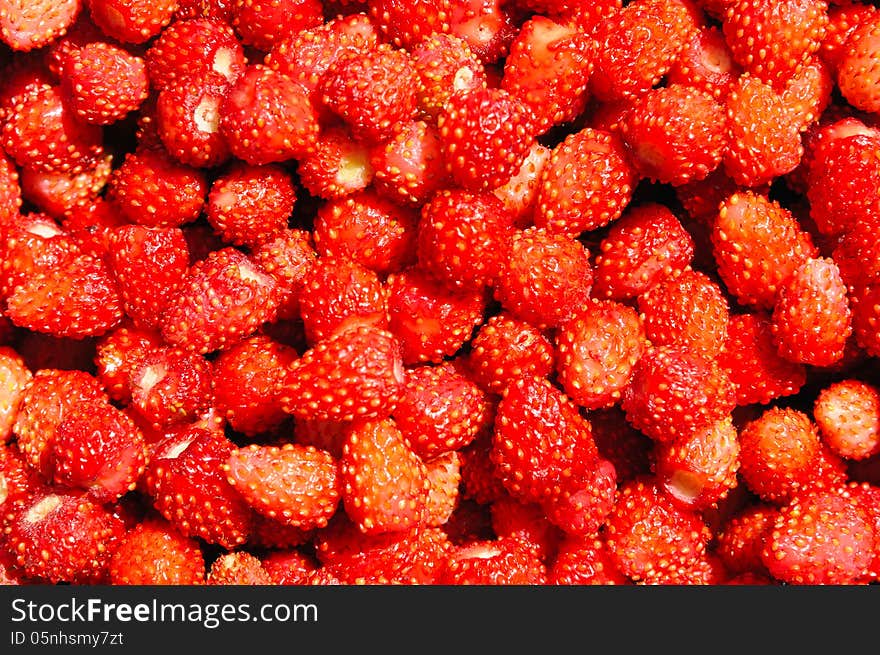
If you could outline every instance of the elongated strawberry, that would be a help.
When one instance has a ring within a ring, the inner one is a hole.
[[[382,419],[388,417],[398,403],[404,380],[399,341],[390,333],[372,326],[356,326],[340,332],[317,343],[288,368],[281,392],[282,407],[297,418],[351,421],[356,418],[369,419]]]
[[[406,530],[419,524],[427,499],[429,484],[425,465],[412,450],[392,419],[374,421],[357,421],[349,428],[344,445],[341,463],[342,496],[346,514],[364,533],[371,534]]]

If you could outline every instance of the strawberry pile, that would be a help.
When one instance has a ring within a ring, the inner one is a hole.
[[[0,580],[12,584],[872,584],[880,577],[880,10],[869,0],[97,0],[0,0]]]

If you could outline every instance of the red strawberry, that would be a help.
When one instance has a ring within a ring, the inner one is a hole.
[[[334,124],[323,129],[317,139],[314,151],[300,159],[297,168],[300,183],[314,196],[326,199],[334,199],[344,197],[362,190],[369,186],[373,177],[373,172],[370,162],[368,147],[351,136],[350,132],[346,127]]]
[[[732,194],[723,202],[712,227],[711,240],[719,274],[727,289],[741,304],[757,308],[772,308],[777,290],[804,261],[816,255],[817,251],[809,234],[802,229],[790,211],[766,196],[748,190]]]
[[[183,232],[177,227],[151,227],[136,225],[126,225],[113,230],[109,237],[110,246],[107,259],[118,286],[125,312],[137,326],[148,328],[160,328],[160,318],[169,300],[181,286],[189,267],[189,251]]]
[[[818,120],[830,103],[834,85],[834,81],[828,67],[820,58],[814,57],[805,65],[800,68],[787,82],[781,95],[784,104],[793,110],[792,117],[799,125],[800,132],[804,132]]]
[[[855,3],[848,3],[837,5],[829,4],[828,11],[828,20],[818,55],[829,65],[835,76],[840,66],[842,59],[849,55],[846,46],[847,40],[852,33],[863,24],[870,23],[877,14],[877,7],[869,4]]]
[[[846,100],[856,108],[870,112],[880,112],[880,94],[875,88],[880,80],[877,62],[878,48],[880,48],[880,18],[875,11],[872,16],[865,16],[866,20],[850,33],[843,45],[843,51],[837,72],[838,88]]]
[[[796,494],[806,489],[829,480],[833,482],[841,477],[842,471],[838,457],[830,453],[820,439],[817,426],[806,413],[791,408],[770,407],[757,417],[744,425],[740,431],[740,474],[750,490],[766,501],[781,504],[787,502]],[[831,466],[826,473],[824,462],[829,462]]]
[[[535,503],[522,502],[506,493],[492,502],[490,508],[491,527],[495,537],[504,539],[511,538],[516,539],[533,549],[542,562],[546,563],[554,558],[558,544],[564,535],[559,528],[549,521],[542,507]]]
[[[850,296],[852,308],[852,319],[853,331],[857,344],[871,355],[877,357],[880,352],[880,284],[858,285]]]
[[[68,230],[73,231],[71,223],[68,217],[78,211],[83,213],[98,200],[110,178],[112,171],[112,155],[108,154],[103,157],[95,160],[78,173],[74,174],[66,172],[52,172],[29,166],[23,167],[20,172],[21,198],[30,203],[40,210],[62,221]]]
[[[229,483],[222,469],[235,447],[222,433],[195,427],[191,427],[158,443],[153,447],[145,476],[146,489],[156,509],[183,535],[202,539],[209,543],[231,549],[246,542],[251,527],[251,509],[240,495]]]
[[[0,152],[0,180],[2,191],[0,191],[0,224],[6,225],[12,222],[20,210],[22,203],[19,171],[8,155]]]
[[[209,254],[206,259],[192,265],[177,292],[171,296],[161,317],[163,338],[170,344],[195,352],[203,354],[224,348],[251,334],[263,323],[275,317],[278,303],[277,283],[248,256],[232,247],[224,247]]]
[[[780,511],[765,538],[762,559],[769,572],[775,579],[791,584],[851,584],[865,577],[873,558],[875,537],[872,520],[855,500],[842,490],[832,489],[797,495]]]
[[[428,527],[444,527],[459,504],[461,476],[460,470],[462,457],[458,451],[449,451],[425,461],[429,489],[421,522]]]
[[[307,584],[309,579],[316,571],[318,565],[313,557],[296,549],[276,550],[269,553],[262,558],[263,569],[268,573],[272,584],[279,585],[302,585]]]
[[[287,34],[293,34],[305,29],[313,28],[323,23],[323,6],[319,0],[290,0],[283,2],[271,0],[233,0],[230,4],[232,17],[231,24],[246,45],[252,46],[258,50],[267,51]]]
[[[262,64],[250,64],[232,86],[220,107],[220,132],[226,139],[232,154],[250,164],[256,165],[290,160],[308,155],[313,151],[319,130],[315,110],[302,87],[285,75]]]
[[[426,505],[429,486],[425,465],[412,450],[392,419],[370,421],[358,421],[349,428],[344,445],[341,463],[342,497],[346,514],[364,533],[371,534],[406,530],[419,524]]]
[[[383,329],[388,327],[387,298],[379,276],[373,271],[347,257],[319,257],[304,276],[299,296],[301,317],[308,342],[313,345],[352,326],[372,326]]]
[[[695,430],[725,417],[732,411],[735,405],[734,389],[725,370],[714,360],[681,346],[651,346],[643,354],[634,368],[631,383],[624,391],[621,406],[625,410],[627,421],[658,443],[672,443],[690,437]]]
[[[18,326],[59,337],[79,338],[102,335],[120,323],[123,316],[122,303],[116,283],[109,269],[103,260],[88,254],[81,254],[53,269],[35,271],[13,290],[7,300],[7,316]]]
[[[204,558],[197,539],[182,536],[169,522],[157,517],[151,517],[138,524],[122,538],[110,561],[109,572],[110,583],[116,585],[198,585],[204,583],[206,571]]]
[[[433,124],[453,94],[486,87],[486,74],[483,64],[465,40],[452,34],[438,31],[425,37],[414,44],[409,52],[419,77],[417,97],[420,112]]]
[[[617,136],[603,130],[588,127],[566,136],[564,140],[554,147],[540,175],[535,208],[534,220],[537,226],[575,236],[604,226],[619,218],[631,199],[638,177],[622,142]]]
[[[828,384],[821,389],[813,404],[813,416],[823,440],[832,450],[841,456],[849,459],[862,460],[880,452],[880,392],[875,385],[855,378],[845,378]]]
[[[438,130],[424,121],[416,120],[396,125],[393,133],[388,139],[373,146],[370,151],[369,166],[373,174],[372,183],[376,193],[399,205],[415,207],[421,206],[448,183],[447,174]]]
[[[144,43],[161,32],[172,20],[178,5],[178,0],[88,0],[88,6],[93,22],[107,35],[122,42],[138,44]]]
[[[248,545],[256,548],[273,550],[292,548],[307,544],[312,538],[314,531],[307,531],[255,512],[252,516],[251,531],[248,540]]]
[[[132,372],[138,365],[141,359],[153,349],[162,345],[161,335],[153,331],[140,329],[127,324],[122,324],[99,338],[95,345],[94,363],[96,370],[95,375],[111,399],[125,405],[131,403],[131,386],[130,377]]]
[[[0,5],[0,39],[14,51],[23,52],[40,49],[64,35],[74,22],[81,8],[80,0],[42,0],[24,3],[19,0],[1,0]]]
[[[615,404],[620,400],[622,391],[630,381],[633,368],[648,344],[643,321],[633,308],[614,301],[589,299],[572,317],[561,324],[555,333],[556,353],[556,368],[560,382],[568,395],[577,404],[588,409],[597,409]]]
[[[97,502],[113,502],[130,491],[134,491],[141,476],[145,470],[147,451],[143,435],[128,415],[101,400],[79,402],[71,406],[58,426],[52,448],[55,461],[54,482],[59,485],[83,489]]]
[[[508,212],[515,216],[515,226],[520,227],[525,227],[532,223],[534,211],[541,183],[541,178],[544,168],[550,160],[552,153],[551,149],[534,140],[518,172],[513,175],[506,183],[493,190],[493,194],[501,200]]]
[[[46,480],[33,468],[27,462],[16,444],[12,442],[8,444],[4,442],[0,446],[0,530],[4,530],[14,512],[29,502],[32,496],[37,492],[45,488]],[[4,548],[6,542],[0,540]]]
[[[147,97],[149,83],[144,60],[111,43],[96,41],[70,51],[61,63],[61,76],[60,89],[65,102],[80,120],[93,124],[106,125],[120,120],[131,112],[136,110]]]
[[[494,290],[494,296],[509,313],[542,329],[556,326],[574,314],[578,306],[586,300],[591,290],[593,275],[589,260],[589,252],[580,242],[564,234],[553,233],[545,229],[532,227],[515,233],[505,249],[501,273]]]
[[[0,266],[1,277],[0,282],[0,292],[5,297],[17,286],[41,272],[64,266],[80,253],[80,248],[74,238],[55,221],[43,214],[16,215],[9,223],[3,224],[2,231],[3,240],[0,244],[3,256]]]
[[[367,0],[366,4],[371,18],[380,32],[395,46],[409,49],[440,33],[449,32],[448,14],[453,4],[448,0],[411,0],[407,2],[396,0]]]
[[[506,182],[519,168],[528,152],[531,138],[535,136],[534,120],[529,109],[517,98],[505,90],[496,88],[474,88],[453,94],[438,116],[437,121],[445,164],[454,182],[465,189],[476,191],[493,189]]]
[[[827,10],[829,5],[823,0],[732,0],[728,5],[723,21],[724,36],[736,61],[747,71],[777,87],[785,82],[810,56],[818,51],[828,22]]]
[[[61,219],[62,225],[78,242],[83,250],[92,254],[104,257],[110,252],[110,234],[112,230],[128,223],[102,193],[106,186],[101,180],[104,175],[104,163],[100,163],[93,172],[99,177],[93,178],[90,173],[74,178],[75,191],[78,195],[76,204],[66,209]],[[90,198],[95,192],[95,187],[91,186],[93,181],[102,184],[101,195],[80,205],[80,201],[84,199],[80,194],[86,190],[78,185],[80,180],[84,180],[89,187],[87,194]],[[105,161],[107,165],[112,164],[109,157]],[[69,184],[62,180],[62,185]],[[112,175],[112,168],[108,173]]]
[[[686,85],[672,84],[665,87],[649,91],[634,101],[632,108],[624,115],[620,125],[620,133],[640,174],[652,180],[677,186],[695,180],[703,179],[720,165],[727,143],[727,127],[724,107],[707,92]]]
[[[596,457],[591,468],[584,473],[567,481],[562,494],[544,502],[543,506],[549,520],[569,535],[589,536],[597,534],[604,523],[614,505],[617,491],[617,476],[613,463],[600,457]]]
[[[669,574],[692,565],[704,555],[711,535],[710,531],[697,512],[678,508],[659,488],[652,477],[641,477],[622,485],[606,524],[605,533],[607,546],[618,569],[632,580],[650,582],[654,578]]]
[[[603,540],[591,536],[586,538],[576,537],[565,538],[559,545],[558,551],[549,569],[549,583],[559,585],[622,585],[630,583],[629,579],[618,570]]]
[[[238,586],[261,585],[271,585],[271,579],[267,571],[263,567],[260,559],[247,551],[234,551],[222,554],[213,561],[207,573],[205,583],[209,585],[234,585]]]
[[[286,229],[278,236],[272,240],[265,242],[253,251],[253,260],[276,281],[279,296],[278,319],[287,319],[298,318],[300,309],[299,298],[306,273],[314,265],[317,255],[314,249],[312,233],[299,229]]]
[[[774,506],[759,501],[747,505],[733,515],[720,526],[716,538],[716,544],[713,550],[718,555],[729,572],[734,575],[748,573],[753,574],[768,575],[761,556],[766,535],[776,519],[779,510]]]
[[[6,443],[12,434],[13,428],[18,415],[20,405],[33,376],[21,355],[13,348],[6,346],[0,346],[0,443]]]
[[[230,25],[220,20],[204,17],[195,17],[187,19],[178,19],[166,27],[149,45],[144,54],[151,87],[158,91],[183,83],[187,79],[203,79],[211,73],[218,75],[228,83],[234,83],[244,70],[246,63],[242,45]]]
[[[401,343],[403,363],[408,365],[426,362],[437,363],[459,351],[470,338],[475,328],[482,323],[489,296],[485,290],[451,289],[431,276],[421,268],[410,267],[399,273],[389,275],[386,282],[390,320],[389,329]]]
[[[709,357],[715,357],[722,349],[726,341],[729,312],[727,297],[717,283],[704,273],[687,268],[668,275],[638,297],[637,302],[644,324],[645,334],[653,345],[681,345]]]
[[[880,214],[875,214],[873,219],[861,220],[843,233],[832,251],[832,259],[837,266],[844,281],[848,287],[854,288],[861,285],[875,283],[880,280],[880,242],[875,238],[880,228]]]
[[[520,540],[512,537],[498,539],[474,541],[457,546],[451,553],[445,569],[440,573],[439,584],[452,585],[472,584],[477,585],[537,585],[545,584],[547,579],[546,567],[532,548]]]
[[[349,258],[380,275],[385,275],[402,270],[416,258],[415,245],[417,234],[418,215],[412,210],[398,205],[368,189],[336,200],[330,200],[318,209],[314,222],[313,236],[316,248],[321,256],[335,258]]]
[[[829,366],[839,361],[843,356],[846,342],[852,332],[851,314],[847,299],[847,291],[836,264],[830,258],[811,258],[802,263],[779,289],[774,306],[771,322],[771,329],[781,355],[786,359],[815,366]]]
[[[539,502],[557,497],[568,488],[569,481],[583,476],[589,471],[597,452],[589,421],[581,416],[576,405],[561,391],[544,378],[524,377],[511,383],[506,389],[497,409],[491,456],[501,480],[512,495],[528,502]]]
[[[152,227],[177,227],[195,220],[202,211],[208,190],[206,172],[178,162],[170,156],[166,150],[161,149],[142,149],[126,154],[120,166],[115,169],[108,184],[107,197],[124,218],[131,222]]]
[[[230,483],[253,509],[282,523],[289,524],[304,530],[325,526],[329,518],[335,513],[341,494],[341,484],[338,474],[337,462],[328,452],[309,446],[287,444],[282,447],[253,445],[233,450],[223,468]]]
[[[425,461],[449,451],[456,451],[472,442],[480,432],[490,425],[493,419],[491,402],[488,397],[475,383],[457,371],[449,364],[420,366],[406,371],[404,389],[394,413],[395,422],[415,452]]]
[[[517,33],[517,22],[509,7],[499,0],[468,0],[451,3],[449,13],[450,33],[464,40],[484,64],[494,64],[509,52],[510,45]]]
[[[708,93],[718,100],[723,100],[740,73],[740,68],[733,58],[732,52],[726,42],[721,27],[705,25],[692,33],[691,38],[667,74],[667,80],[671,85],[686,84]]]
[[[727,327],[725,344],[718,356],[718,361],[726,370],[736,390],[736,404],[741,406],[757,403],[766,405],[775,399],[793,395],[799,392],[806,382],[806,370],[805,365],[783,358],[779,353],[772,334],[770,316],[764,312],[758,312],[730,315]]]
[[[483,506],[493,502],[509,494],[503,484],[492,457],[493,443],[491,431],[479,436],[467,446],[458,451],[462,457],[461,473],[462,481],[462,495],[464,499],[470,499]]]
[[[595,284],[592,291],[595,297],[612,299],[621,301],[633,298],[645,292],[661,279],[677,270],[682,270],[691,263],[694,255],[694,241],[677,217],[669,208],[656,202],[648,201],[628,208],[625,214],[611,226],[599,245],[595,260]]]
[[[404,380],[399,341],[392,334],[378,328],[364,325],[349,328],[317,343],[288,368],[281,394],[282,407],[297,418],[350,421],[356,418],[369,419],[381,419],[389,416],[398,403]]]

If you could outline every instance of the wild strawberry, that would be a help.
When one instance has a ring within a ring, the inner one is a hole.
[[[196,537],[229,549],[245,543],[250,531],[251,509],[240,495],[228,482],[222,468],[236,446],[221,433],[194,427],[169,437],[153,446],[145,476],[146,488],[155,508],[177,529],[185,536]]]
[[[80,249],[74,238],[55,221],[43,214],[31,213],[23,215],[16,214],[10,222],[2,224],[2,234],[3,240],[0,244],[3,254],[3,259],[0,265],[2,276],[0,280],[0,290],[5,298],[17,286],[40,272],[64,265],[80,253]]]
[[[483,506],[491,503],[509,494],[497,473],[497,469],[491,455],[493,448],[492,431],[480,435],[467,446],[463,447],[459,452],[462,458],[461,473],[462,493],[463,499],[470,499]]]
[[[100,194],[92,200],[82,204],[77,203],[67,209],[61,219],[62,225],[78,242],[83,250],[97,256],[106,256],[110,250],[110,234],[112,230],[128,223],[106,199],[103,192],[106,187],[103,183]],[[96,168],[95,172],[103,177],[103,163]],[[92,186],[88,191],[89,197],[96,191]],[[84,191],[81,186],[77,193]]]
[[[695,430],[725,417],[733,410],[735,403],[734,390],[726,371],[714,360],[681,346],[651,346],[644,352],[634,368],[631,383],[624,391],[621,405],[629,422],[658,443],[672,443],[691,436]]]
[[[269,553],[262,558],[263,569],[268,573],[272,584],[277,585],[302,585],[306,584],[310,576],[314,574],[318,566],[314,557],[296,549],[288,549],[286,550],[276,550]]]
[[[514,216],[514,224],[518,227],[526,227],[533,223],[533,215],[540,187],[542,173],[552,154],[550,149],[535,140],[532,144],[518,172],[513,175],[506,183],[493,190],[493,194],[501,200],[508,212]]]
[[[627,146],[637,169],[643,177],[675,186],[704,178],[721,164],[723,153],[727,145],[726,117],[724,107],[708,93],[685,85],[671,84],[665,87],[648,91],[637,99],[621,121],[620,134]]]
[[[92,20],[105,34],[122,42],[136,44],[144,43],[161,32],[172,20],[178,5],[178,0],[159,0],[155,3],[144,0],[89,0],[88,6]]]
[[[0,39],[14,51],[25,52],[42,48],[65,34],[72,25],[81,9],[79,0],[40,0],[36,2],[23,3],[15,0],[3,0],[0,4]]]
[[[248,545],[255,548],[272,550],[294,548],[309,543],[314,534],[315,530],[303,530],[299,528],[255,512],[252,514],[251,529],[248,539]]]
[[[696,23],[687,5],[677,0],[639,0],[614,13],[598,25],[592,35],[597,43],[595,51],[595,68],[590,81],[591,92],[601,101],[609,101],[633,98],[654,87],[669,70],[690,39],[691,35],[696,28]]]
[[[286,379],[281,390],[282,407],[297,418],[349,421],[356,419],[383,419],[390,415],[398,403],[404,381],[399,342],[391,333],[372,326],[360,325],[339,332],[317,343],[287,369]]]
[[[254,250],[251,258],[276,281],[279,298],[278,315],[279,319],[299,318],[299,296],[302,290],[303,279],[308,271],[314,264],[317,257],[314,247],[311,233],[298,229],[286,229],[277,237],[264,243]]]
[[[593,275],[589,260],[589,252],[580,242],[564,234],[553,233],[545,229],[532,227],[515,233],[507,246],[500,276],[494,290],[494,295],[504,309],[516,317],[531,323],[540,329],[557,326],[572,315],[578,306],[586,300],[591,290]]]
[[[220,132],[225,138],[233,155],[253,165],[281,162],[306,156],[313,151],[319,131],[315,110],[302,87],[285,75],[262,64],[250,64],[232,86],[220,106]]]
[[[408,365],[426,362],[438,363],[448,356],[454,355],[469,341],[475,329],[483,322],[489,294],[484,290],[451,289],[431,276],[420,267],[409,267],[400,272],[389,275],[386,281],[386,290],[388,297],[389,329],[401,343],[403,363]]]
[[[399,48],[409,49],[416,46],[439,33],[449,32],[448,15],[453,4],[448,0],[417,0],[403,3],[392,0],[367,0],[367,6],[369,15],[379,31],[389,41]]]
[[[579,405],[588,409],[595,409],[615,404],[620,400],[622,391],[630,381],[633,368],[648,344],[642,319],[632,308],[614,301],[589,299],[584,301],[583,306],[569,319],[560,324],[555,334],[556,354],[556,369],[563,388],[571,399]]]
[[[136,225],[127,225],[115,229],[109,234],[110,247],[107,259],[117,283],[125,312],[137,326],[151,329],[160,327],[160,317],[171,296],[179,289],[189,268],[189,252],[182,230],[174,227],[151,227]]]
[[[759,416],[745,424],[740,431],[740,474],[750,489],[764,500],[778,504],[785,504],[796,494],[812,486],[841,477],[839,463],[832,465],[823,479],[823,459],[831,463],[838,459],[836,455],[829,454],[820,438],[817,426],[806,413],[790,408],[770,407]]]
[[[428,527],[442,527],[446,525],[459,504],[461,476],[460,470],[462,457],[458,451],[449,451],[425,462],[429,487],[422,523]]]
[[[261,560],[250,552],[239,550],[222,554],[213,561],[207,572],[205,583],[209,585],[234,585],[238,586],[261,585],[271,585],[271,579],[267,571],[263,568]]]
[[[755,308],[772,308],[777,290],[804,261],[818,254],[809,234],[802,229],[791,212],[776,201],[758,193],[747,190],[734,193],[723,202],[712,227],[711,240],[719,274],[727,289],[741,304]]]
[[[587,34],[574,27],[537,14],[523,23],[511,45],[504,64],[502,87],[525,102],[534,115],[536,134],[542,134],[554,125],[571,122],[586,108],[588,80],[592,71],[592,42]]]
[[[548,583],[558,585],[624,585],[632,582],[618,570],[603,540],[592,536],[584,538],[572,536],[561,541],[556,555],[548,571]]]
[[[371,534],[406,530],[419,524],[426,504],[429,485],[426,467],[412,450],[392,419],[371,421],[357,421],[349,428],[344,445],[341,463],[342,497],[346,514],[364,533]]]
[[[420,112],[433,124],[453,94],[486,87],[486,74],[483,64],[465,41],[459,37],[445,32],[435,32],[415,43],[409,51],[419,79],[417,98]]]
[[[786,81],[808,58],[819,50],[828,20],[827,12],[828,4],[823,0],[784,0],[780,3],[767,0],[733,0],[728,5],[722,24],[724,35],[735,60],[746,70],[766,82],[778,87]]]
[[[726,96],[726,105],[729,129],[727,148],[723,155],[723,164],[726,172],[739,186],[758,187],[794,170],[803,156],[803,147],[800,133],[801,123],[797,113],[787,106],[782,97],[770,85],[747,73],[743,73]]]
[[[512,495],[529,502],[539,502],[559,496],[567,487],[569,481],[587,473],[597,453],[589,422],[581,416],[576,405],[547,379],[534,377],[523,377],[511,383],[506,389],[497,409],[491,456],[501,480]]]
[[[880,353],[880,284],[858,285],[850,296],[852,307],[852,319],[853,331],[857,344],[869,354],[875,357]]]
[[[29,466],[15,442],[5,443],[0,444],[0,530],[4,530],[13,513],[29,502],[33,495],[45,487],[46,481],[35,469]]]
[[[682,270],[691,263],[694,253],[694,241],[673,212],[664,205],[651,201],[628,208],[620,219],[612,226],[600,243],[595,260],[595,296],[623,300],[635,297],[647,291],[661,279],[677,270]]]
[[[102,335],[120,323],[123,315],[122,303],[115,280],[103,260],[88,254],[81,254],[65,262],[57,268],[49,270],[37,270],[14,289],[7,299],[7,316],[18,326],[60,337],[78,338]]]
[[[617,491],[617,477],[613,462],[596,456],[591,467],[584,473],[573,477],[566,482],[565,487],[560,495],[544,501],[543,506],[549,520],[568,535],[584,536],[597,534],[614,505]]]
[[[861,581],[874,582],[880,572],[880,546],[877,542],[876,536],[880,527],[880,487],[867,482],[850,481],[846,486],[845,491],[858,505],[864,512],[872,526],[875,537],[873,553],[873,558],[866,574]]]
[[[713,550],[721,559],[730,574],[742,574],[746,573],[768,575],[761,556],[765,538],[776,519],[779,511],[777,507],[763,502],[753,502],[736,512],[720,526],[716,536],[716,544]]]
[[[318,253],[323,257],[350,259],[380,275],[385,275],[402,270],[416,260],[415,247],[417,235],[418,215],[414,210],[400,206],[368,189],[336,200],[330,200],[319,208],[314,220],[313,236]]]
[[[455,451],[472,442],[476,436],[493,421],[492,406],[487,396],[474,382],[445,364],[420,366],[406,371],[404,389],[394,413],[395,422],[415,452],[425,461],[449,451]]]
[[[14,513],[6,530],[6,538],[10,552],[15,553],[17,565],[24,570],[25,574],[49,583],[100,584],[106,580],[111,558],[125,532],[124,523],[102,506],[91,501],[81,493],[44,491],[36,493]]]
[[[529,109],[517,98],[505,90],[497,88],[474,88],[453,94],[438,116],[437,121],[446,168],[455,183],[467,190],[476,191],[493,189],[501,185],[517,172],[528,151],[531,138],[535,136],[534,120]]]
[[[246,62],[242,45],[231,26],[223,21],[204,17],[194,17],[189,19],[179,19],[172,22],[150,43],[145,52],[145,59],[151,87],[158,92],[185,83],[185,79],[203,79],[211,73],[217,74],[228,84],[234,83],[244,70]]]
[[[145,469],[147,452],[143,435],[128,415],[103,401],[84,401],[72,405],[57,428],[53,445],[55,465],[54,480],[56,484],[83,489],[97,502],[113,502],[129,491],[134,491],[139,480]]]
[[[638,297],[637,301],[644,325],[645,334],[653,345],[681,345],[710,357],[715,357],[722,349],[726,340],[729,311],[727,297],[718,284],[704,273],[687,268],[666,276]]]
[[[545,564],[554,558],[559,541],[563,538],[563,534],[558,527],[551,523],[540,505],[521,501],[506,493],[491,503],[490,511],[491,523],[494,536],[505,539],[514,538],[531,547]]]
[[[143,149],[127,154],[119,167],[115,168],[107,187],[107,197],[124,218],[131,222],[152,227],[178,227],[198,218],[203,208],[208,189],[207,177],[204,171],[179,163],[163,149]]]
[[[588,127],[565,137],[563,141],[554,147],[540,175],[534,214],[535,225],[556,232],[568,233],[573,236],[605,226],[618,218],[630,201],[638,179],[622,141],[614,134]]]
[[[796,495],[788,504],[782,507],[767,534],[762,552],[762,561],[775,579],[791,584],[851,584],[865,576],[873,558],[875,537],[872,522],[857,502],[844,492],[832,489]]]
[[[880,215],[875,214],[873,219],[861,220],[843,233],[832,251],[832,259],[837,266],[844,281],[848,287],[854,287],[862,285],[875,283],[880,280],[880,242],[874,237],[880,229]]]
[[[233,450],[223,468],[230,483],[242,496],[248,504],[258,512],[276,520],[305,530],[324,526],[336,510],[340,498],[341,484],[338,477],[337,462],[329,453],[310,446],[287,444],[282,447],[253,445]]]
[[[496,63],[509,52],[510,46],[517,33],[517,22],[510,9],[499,0],[469,0],[450,4],[449,15],[449,32],[464,40],[483,63],[488,65]]]
[[[293,348],[282,344],[265,335],[256,334],[222,351],[212,363],[213,397],[214,404],[225,416],[230,426],[236,431],[249,436],[258,435],[282,424],[287,416],[278,397],[278,387],[283,379],[285,371],[298,356]]]
[[[843,357],[845,344],[852,331],[850,310],[848,305],[846,288],[836,264],[830,258],[811,258],[799,265],[786,282],[780,286],[774,306],[771,322],[771,329],[781,355],[786,359],[815,366],[831,366]]]
[[[278,305],[277,283],[248,256],[232,247],[226,247],[210,253],[206,259],[191,266],[180,288],[171,296],[161,319],[163,338],[170,344],[202,354],[222,349],[251,334],[263,323],[274,318]]]
[[[212,404],[212,364],[199,354],[172,347],[161,346],[148,351],[132,366],[129,381],[132,396],[131,407],[141,418],[156,429],[160,429],[194,420]]]
[[[847,378],[830,383],[821,389],[813,404],[813,416],[823,440],[834,451],[841,456],[849,459],[862,460],[880,452],[880,393],[875,386],[864,381],[852,378]]]
[[[805,365],[782,357],[779,353],[772,334],[770,315],[761,311],[730,315],[727,326],[725,343],[718,357],[719,364],[726,369],[735,388],[736,404],[742,406],[757,403],[766,405],[775,399],[795,395],[807,382]]]
[[[233,0],[231,9],[232,17],[231,23],[244,44],[266,52],[284,36],[305,29],[313,28],[323,23],[323,6],[319,0],[292,0],[282,3],[271,0]]]
[[[323,129],[317,139],[314,151],[301,159],[298,164],[297,171],[301,184],[314,196],[326,199],[332,199],[344,197],[366,188],[372,182],[373,172],[369,159],[369,148],[364,144],[354,139],[346,127],[335,124]]]
[[[169,523],[160,517],[151,517],[139,523],[122,538],[110,561],[109,570],[109,583],[116,585],[198,585],[204,583],[206,571],[204,557],[196,539],[183,536]]]
[[[435,127],[421,120],[415,120],[396,125],[393,134],[386,140],[374,145],[370,150],[369,167],[373,174],[372,183],[376,192],[394,203],[404,206],[418,207],[424,204],[438,191],[446,186],[448,182],[439,133]]]
[[[93,124],[106,125],[120,120],[137,109],[147,97],[149,84],[144,59],[132,54],[122,48],[107,42],[96,41],[70,51],[62,62],[60,89],[66,104],[80,120]]]
[[[2,182],[2,191],[0,191],[0,224],[5,225],[11,223],[20,210],[22,203],[19,171],[7,154],[3,153],[0,156],[0,182]]]
[[[96,341],[94,359],[95,375],[110,398],[124,405],[131,403],[131,388],[130,375],[141,359],[153,349],[162,345],[162,338],[157,332],[136,328],[129,324],[125,323],[105,334]]]
[[[608,408],[592,411],[588,414],[593,436],[600,458],[609,460],[614,466],[617,479],[619,484],[652,471],[656,457],[656,450],[652,440],[627,422],[624,411],[617,405]]]
[[[850,35],[863,24],[869,23],[877,14],[877,7],[869,4],[855,3],[847,3],[838,5],[829,4],[828,11],[828,22],[820,45],[819,54],[824,62],[828,64],[835,78],[842,60],[848,55],[846,43]]]
[[[66,106],[60,86],[44,84],[24,91],[8,109],[0,134],[0,142],[6,152],[20,166],[34,167],[49,172],[64,172],[76,174],[103,155],[102,128],[75,119],[73,111]]]
[[[790,109],[792,118],[799,125],[799,129],[803,133],[818,120],[830,103],[834,86],[834,81],[828,67],[821,59],[814,57],[788,80],[781,95],[784,104]]]
[[[62,221],[67,229],[72,232],[67,216],[78,210],[82,213],[97,200],[109,181],[112,171],[112,155],[108,154],[86,165],[79,173],[51,172],[28,166],[22,168],[20,172],[21,198],[40,210]]]
[[[880,37],[880,18],[875,13],[849,35],[845,42],[845,53],[841,58],[837,74],[838,88],[846,100],[855,107],[862,110],[875,113],[880,111],[880,95],[875,88],[878,82],[878,68],[876,62],[878,51],[878,37]]]
[[[690,39],[674,63],[667,75],[668,82],[673,85],[684,84],[708,93],[721,102],[740,73],[740,68],[734,59],[720,27],[705,25],[692,33]]]
[[[6,443],[10,438],[19,411],[19,407],[29,384],[33,376],[25,361],[17,351],[7,346],[0,346],[0,391],[0,433],[0,443]]]
[[[518,539],[511,537],[497,539],[476,541],[459,545],[451,552],[445,569],[440,573],[439,584],[454,585],[472,584],[477,585],[526,585],[545,584],[547,577],[546,567],[531,547]]]
[[[650,582],[652,578],[668,574],[691,565],[705,554],[711,533],[697,512],[677,507],[660,489],[651,477],[642,477],[622,485],[605,527],[606,544],[618,569],[629,578],[635,581]]]

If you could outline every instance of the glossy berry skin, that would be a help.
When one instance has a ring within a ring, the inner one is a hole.
[[[140,44],[159,34],[172,20],[178,4],[177,0],[159,0],[155,2],[148,2],[144,0],[89,0],[89,11],[92,21],[107,35],[125,43]]]
[[[880,97],[876,90],[878,75],[876,60],[878,49],[878,35],[880,35],[880,20],[875,12],[852,31],[844,43],[845,53],[841,58],[837,74],[838,87],[849,103],[861,110],[876,113],[880,107]]]
[[[158,517],[151,517],[138,524],[122,538],[110,561],[109,580],[113,585],[198,585],[204,583],[206,571],[204,558],[198,541],[194,538],[184,536],[165,520]]]
[[[821,389],[813,404],[813,416],[823,440],[830,448],[843,457],[855,460],[861,460],[880,452],[880,393],[875,385],[855,378],[846,378],[831,383]]]
[[[514,538],[508,537],[495,540],[475,541],[461,545],[452,552],[445,568],[440,574],[439,583],[450,585],[472,584],[479,585],[523,585],[544,584],[546,580],[546,567],[529,546]]]

